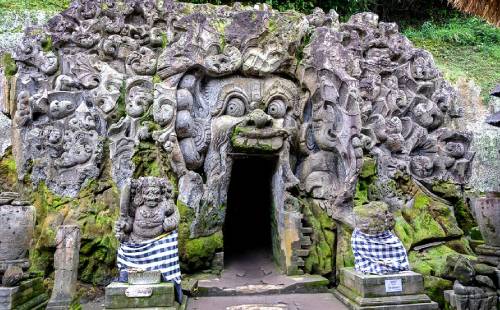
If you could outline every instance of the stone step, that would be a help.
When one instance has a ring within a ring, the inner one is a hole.
[[[300,243],[302,248],[311,246],[312,244],[311,238],[308,236],[302,236],[300,239]]]
[[[327,285],[329,284],[329,280],[319,275],[307,275],[291,276],[277,275],[275,279],[268,279],[268,283],[261,283],[255,282],[250,284],[234,286],[229,286],[232,284],[218,278],[199,280],[198,283],[197,296],[234,296],[257,295],[290,294],[288,293],[322,293],[328,291]]]
[[[302,258],[298,257],[295,261],[296,266],[301,267],[303,267],[305,264],[304,260]]]
[[[188,301],[187,310],[219,310],[223,309],[232,310],[253,310],[257,309],[262,310],[335,310],[345,310],[349,309],[341,303],[330,293],[320,293],[316,294],[290,294],[268,295],[239,296],[231,297],[226,296],[216,297],[212,297],[190,298]]]
[[[307,257],[309,255],[310,251],[309,249],[297,249],[296,251],[295,249],[295,254],[296,252],[297,256],[302,257]]]
[[[302,234],[307,235],[312,234],[313,232],[313,228],[311,227],[302,227],[301,230]]]

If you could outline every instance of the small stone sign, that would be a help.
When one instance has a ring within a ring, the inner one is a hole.
[[[387,293],[394,292],[403,292],[402,281],[401,279],[388,279],[386,280],[385,281],[385,289]]]
[[[153,289],[150,287],[134,286],[136,287],[131,287],[127,289],[126,288],[125,295],[130,298],[141,297],[149,297],[152,295]]]

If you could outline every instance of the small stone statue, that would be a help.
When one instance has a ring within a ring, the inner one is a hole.
[[[376,201],[360,206],[354,208],[355,224],[355,228],[351,239],[352,247],[355,259],[355,269],[360,272],[374,274],[387,274],[410,270],[406,251],[400,240],[390,231],[394,226],[394,219],[388,208],[386,203]]]
[[[121,243],[118,252],[117,264],[120,272],[119,281],[132,283],[129,274],[134,275],[138,273],[147,276],[147,272],[160,271],[164,282],[174,282],[177,300],[182,301],[182,293],[180,285],[181,276],[177,246],[178,246],[178,235],[176,231],[180,219],[180,215],[173,199],[173,187],[167,178],[147,177],[140,177],[125,185],[122,191],[120,205],[121,213],[115,227],[117,237]]]
[[[116,224],[116,233],[117,237],[121,242],[138,243],[156,238],[177,228],[180,217],[178,210],[173,199],[173,189],[170,183],[167,179],[152,177],[143,177],[138,179],[133,180],[123,188],[121,196],[120,207],[121,212],[120,217]]]

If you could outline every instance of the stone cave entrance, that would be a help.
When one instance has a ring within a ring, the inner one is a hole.
[[[224,260],[225,268],[241,268],[241,265],[265,265],[269,267],[273,265],[273,234],[276,233],[273,228],[273,206],[272,179],[276,169],[277,157],[271,156],[267,157],[252,155],[233,156],[232,174],[228,192],[225,222],[223,229],[224,239]]]

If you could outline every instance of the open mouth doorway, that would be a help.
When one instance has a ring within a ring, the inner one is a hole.
[[[276,169],[277,159],[273,157],[249,156],[240,157],[236,156],[233,163],[231,179],[228,192],[225,222],[223,230],[224,238],[224,254],[225,268],[235,264],[244,264],[249,263],[258,264],[264,261],[267,265],[272,264],[272,209],[273,205],[272,184],[272,178]]]

